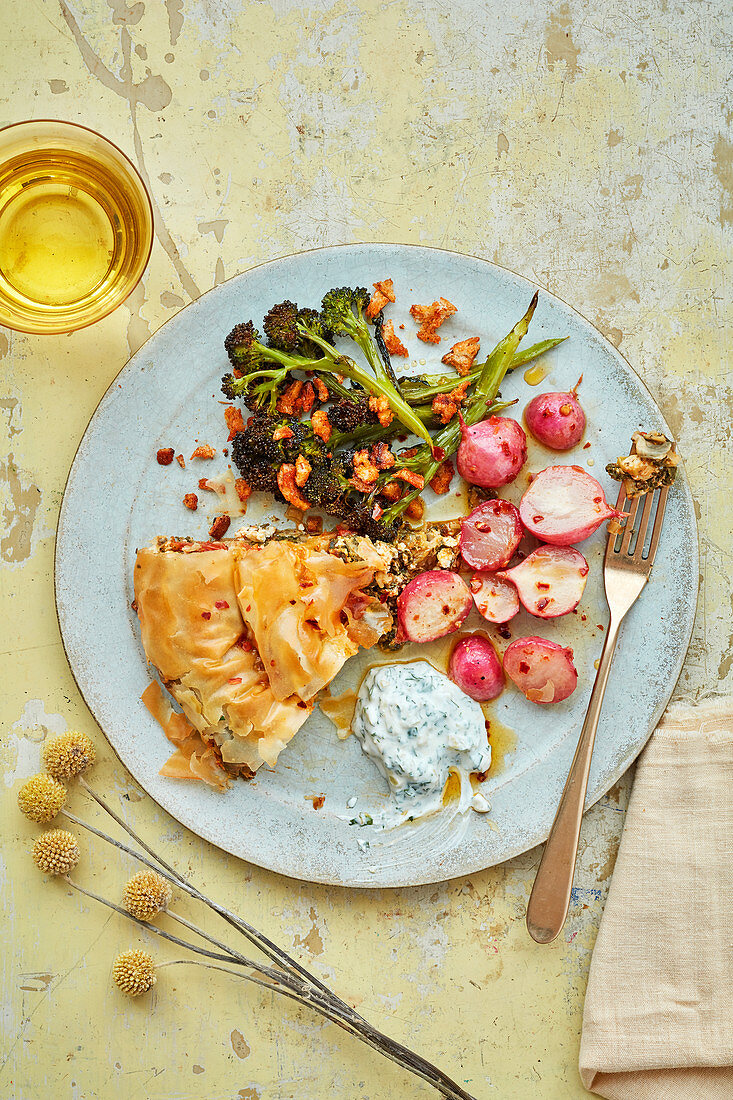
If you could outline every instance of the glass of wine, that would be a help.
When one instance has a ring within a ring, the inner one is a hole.
[[[153,211],[148,191],[133,164],[113,143],[86,127],[62,121],[42,120],[18,123],[0,130],[0,324],[15,330],[41,334],[64,333],[80,329],[105,317],[126,299],[141,278],[150,257],[153,238]]]

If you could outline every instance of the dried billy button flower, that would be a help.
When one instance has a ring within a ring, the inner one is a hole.
[[[46,874],[59,875],[65,875],[75,868],[79,861],[80,855],[78,843],[74,835],[67,831],[61,830],[53,830],[41,834],[36,840],[32,849],[32,858],[37,867]]]
[[[66,791],[62,784],[48,774],[37,774],[26,781],[18,792],[18,804],[22,813],[31,820],[41,824],[47,824],[55,818],[64,805],[66,798]]]
[[[122,898],[123,905],[131,915],[141,920],[148,921],[160,912],[166,910],[172,898],[172,889],[170,883],[152,870],[141,870],[133,875],[124,888]]]
[[[45,743],[42,753],[43,764],[50,775],[57,780],[66,781],[82,773],[95,762],[96,754],[93,742],[85,733],[71,730],[51,738]]]
[[[148,991],[157,981],[154,960],[149,953],[141,949],[132,949],[118,955],[113,966],[113,979],[118,988],[130,996],[138,996]]]

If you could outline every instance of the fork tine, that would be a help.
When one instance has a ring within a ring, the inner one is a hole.
[[[620,553],[624,555],[628,554],[628,550],[633,531],[640,498],[637,497],[632,499],[630,509],[624,530],[620,549]]]
[[[654,493],[649,491],[645,496],[643,510],[639,522],[637,538],[634,551],[633,558],[637,562],[642,560],[647,526],[653,503]]]
[[[654,522],[649,552],[646,562],[650,568],[654,560],[659,541],[669,490],[669,486],[665,486],[661,489]]]

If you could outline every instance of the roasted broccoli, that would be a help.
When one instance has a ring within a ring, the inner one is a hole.
[[[222,390],[228,398],[241,397],[252,407],[261,407],[268,403],[273,410],[284,387],[291,382],[293,371],[310,371],[326,382],[330,392],[344,400],[362,401],[369,395],[383,402],[385,411],[397,418],[408,431],[417,435],[430,446],[431,436],[421,418],[416,415],[400,394],[373,338],[362,311],[369,298],[367,290],[343,288],[329,292],[324,298],[322,311],[299,310],[295,303],[287,300],[272,307],[262,323],[270,343],[264,344],[251,321],[236,326],[225,339],[225,347],[234,371],[223,379]],[[350,336],[362,351],[374,373],[370,374],[349,357],[336,349],[332,342],[332,333]],[[338,376],[348,377],[356,391],[345,390]]]
[[[232,456],[241,474],[253,490],[267,492],[298,507],[306,506],[321,509],[328,514],[340,519],[352,530],[382,538],[393,537],[400,525],[400,521],[383,525],[375,515],[374,493],[363,491],[355,474],[353,461],[362,440],[349,433],[333,432],[327,443],[314,432],[310,422],[259,410],[251,417],[245,429],[235,436],[232,446]],[[304,473],[299,482],[295,477],[299,468]],[[288,481],[292,473],[295,483]]]

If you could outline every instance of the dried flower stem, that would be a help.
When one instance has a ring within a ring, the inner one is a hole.
[[[205,903],[239,931],[282,969],[274,971],[246,958],[175,914],[169,914],[192,931],[225,950],[223,955],[189,943],[148,922],[139,920],[126,910],[87,890],[67,877],[66,881],[74,888],[163,938],[211,959],[247,966],[268,977],[272,981],[264,981],[242,971],[230,971],[271,991],[280,993],[310,1007],[392,1061],[429,1083],[442,1095],[452,1100],[476,1100],[442,1071],[424,1058],[378,1030],[287,954],[241,919],[208,898],[159,857],[107,804],[80,776],[80,782],[92,797],[157,863],[152,863],[133,849],[79,818],[68,810],[60,811],[65,817],[138,860],[196,899]]]
[[[175,960],[181,963],[189,962],[225,972],[244,979],[270,992],[276,992],[316,1011],[371,1048],[430,1084],[449,1100],[475,1100],[429,1061],[385,1035],[365,1021],[345,1018],[334,1005],[317,991],[296,984],[291,976],[272,971],[273,980],[268,982],[243,971],[201,963],[196,960]],[[80,885],[67,876],[63,876],[64,881],[75,890],[125,917],[141,927],[177,945],[208,958],[225,962],[238,962],[236,955],[214,953],[200,946],[189,943],[149,922],[140,920],[126,910]],[[261,972],[268,968],[253,966]]]
[[[301,964],[243,919],[207,897],[153,851],[143,840],[80,775],[78,779],[79,783],[90,796],[143,850],[155,860],[157,865],[167,873],[164,877],[210,907],[276,964],[292,974],[299,976],[318,989],[344,1012],[356,1019],[363,1019],[358,1013]],[[137,854],[125,848],[131,854],[151,866]],[[107,840],[113,839],[105,836]]]

